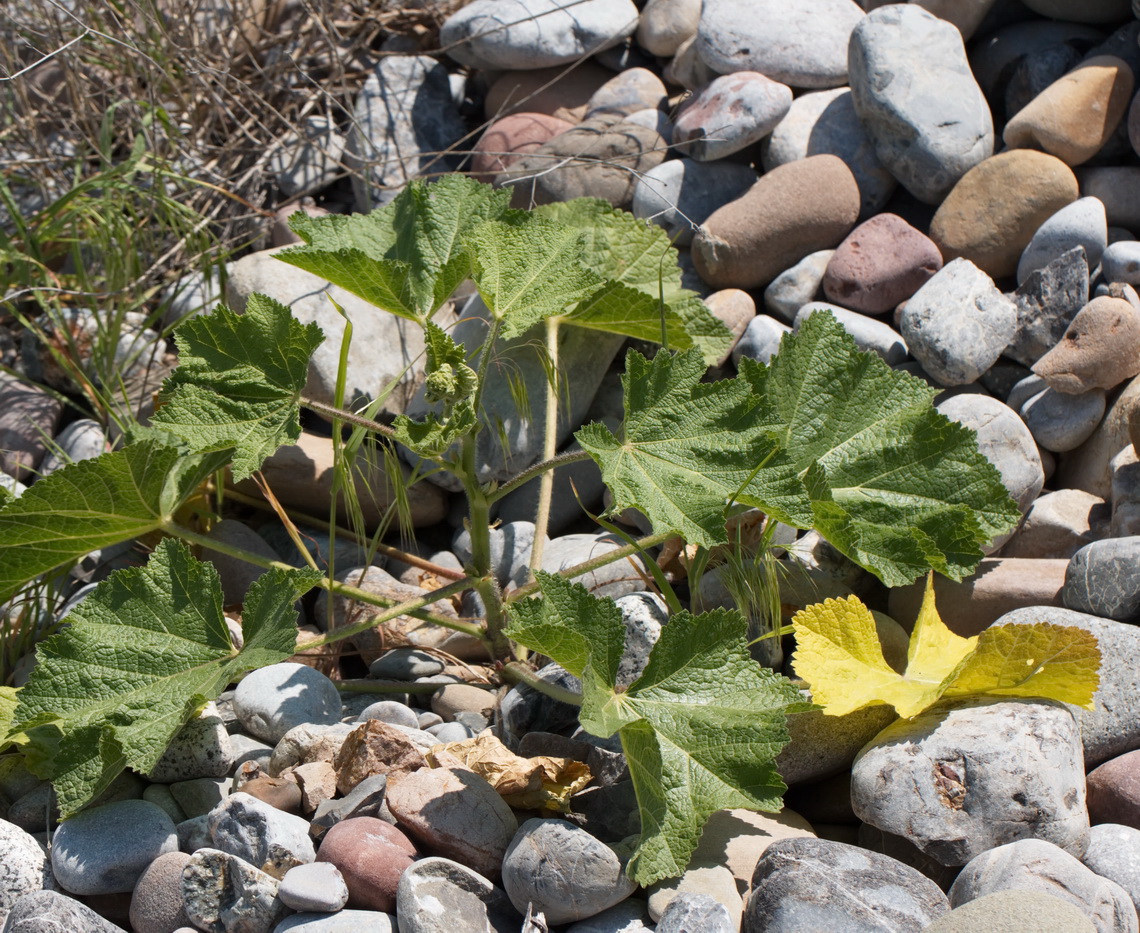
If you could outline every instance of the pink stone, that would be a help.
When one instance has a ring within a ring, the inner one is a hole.
[[[844,307],[871,314],[888,312],[912,295],[943,267],[942,256],[933,241],[896,214],[884,213],[873,217],[855,228],[837,248],[825,271],[823,287],[828,299]]]
[[[316,862],[331,862],[341,872],[349,891],[348,907],[390,913],[395,912],[397,885],[402,874],[414,861],[418,853],[411,841],[392,825],[372,817],[355,817],[343,820],[330,828],[322,839]]]
[[[491,181],[494,175],[504,171],[524,154],[533,151],[550,139],[572,128],[574,124],[547,114],[527,112],[506,116],[492,123],[474,146],[471,168],[472,177],[484,181]]]
[[[756,72],[743,71],[717,78],[699,93],[680,113],[675,124],[673,139],[678,150],[698,161],[715,160],[738,151],[770,134],[791,107],[792,93],[790,88]]]

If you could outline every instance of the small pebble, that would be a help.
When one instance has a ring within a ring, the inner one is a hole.
[[[341,910],[348,901],[349,893],[343,877],[335,865],[327,862],[316,862],[311,864],[297,865],[286,872],[278,889],[278,895],[283,903],[291,909],[299,911],[332,912]]]

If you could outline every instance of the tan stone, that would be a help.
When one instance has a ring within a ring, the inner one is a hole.
[[[698,893],[710,896],[727,908],[733,929],[739,929],[742,917],[743,903],[734,877],[728,869],[718,864],[692,861],[680,877],[657,882],[649,888],[647,905],[650,918],[657,923],[667,907],[678,894]]]
[[[333,440],[303,432],[296,445],[281,447],[262,464],[261,471],[277,499],[286,507],[327,520],[334,472]],[[353,464],[351,471],[366,527],[371,531],[386,519],[388,511],[395,503],[395,489],[384,459],[379,453],[370,459],[361,454]],[[412,525],[421,527],[438,523],[447,514],[448,498],[444,491],[429,482],[421,481],[407,489],[406,496]],[[260,490],[252,480],[243,480],[234,487],[247,495],[260,497]],[[400,465],[400,482],[406,484],[411,474],[406,466]],[[348,516],[341,497],[337,517],[345,522]]]
[[[733,347],[743,334],[749,323],[756,315],[756,307],[753,298],[746,292],[739,289],[731,288],[716,291],[704,298],[704,303],[713,316],[728,328],[733,337]],[[731,346],[717,362],[717,366],[724,365],[731,355]]]
[[[1068,166],[1055,156],[1026,149],[1003,152],[985,160],[966,173],[948,194],[932,220],[929,236],[940,249],[946,263],[958,257],[967,258],[993,278],[1014,276],[1022,252],[1042,223],[1059,210],[1077,199],[1079,192],[1076,177]]]
[[[715,211],[698,231],[693,241],[692,258],[700,278],[715,288],[759,288],[813,252],[837,246],[854,226],[860,210],[859,188],[845,162],[827,153],[784,164],[763,175],[743,196]]]
[[[690,860],[690,865],[718,865],[728,869],[735,879],[738,891],[743,895],[748,889],[757,861],[770,844],[780,839],[816,836],[811,824],[796,812],[786,808],[779,813],[759,813],[742,809],[721,810],[712,814],[705,826],[697,846]]]
[[[525,154],[536,149],[553,137],[572,128],[576,124],[545,114],[524,112],[503,117],[491,124],[473,147],[470,175],[477,180],[490,183],[497,174],[505,171]]]
[[[1061,489],[1039,496],[1031,506],[1020,528],[1002,549],[1001,557],[1035,559],[1050,558],[1057,559],[1070,558],[1075,551],[1099,537],[1108,508],[1104,499],[1079,489]]]
[[[563,66],[526,71],[511,71],[500,74],[489,87],[484,104],[486,118],[494,120],[512,113],[526,112],[547,114],[572,123],[578,123],[583,119],[589,99],[597,89],[614,77],[614,73],[592,61],[586,61],[572,68]]]
[[[431,700],[431,710],[447,721],[454,721],[457,714],[461,712],[475,712],[490,718],[495,708],[497,701],[496,693],[470,684],[449,684],[442,687],[433,694]]]
[[[1130,66],[1121,59],[1107,54],[1089,59],[1048,86],[1008,121],[1002,137],[1010,148],[1039,148],[1056,156],[1071,166],[1078,165],[1093,157],[1111,136],[1124,116],[1131,99],[1134,81]]]
[[[682,44],[696,35],[699,23],[702,5],[701,0],[649,0],[641,11],[636,37],[638,44],[652,55],[666,57],[674,55]]]
[[[333,764],[337,774],[337,790],[343,795],[348,793],[365,778],[378,774],[389,775],[397,772],[418,770],[427,764],[422,752],[406,733],[397,727],[378,720],[368,720],[348,734]]]
[[[295,767],[290,773],[301,790],[301,808],[306,815],[311,815],[323,801],[334,798],[337,793],[337,780],[336,771],[328,761],[314,761]]]
[[[1104,499],[1110,498],[1112,476],[1111,461],[1124,447],[1130,444],[1129,421],[1131,414],[1140,404],[1140,378],[1134,378],[1114,401],[1110,398],[1106,414],[1092,435],[1078,448],[1061,456],[1053,484],[1060,488],[1080,489]]]
[[[978,634],[1005,613],[1019,608],[1035,606],[1061,606],[1061,596],[1068,559],[1052,559],[986,558],[981,561],[975,573],[959,582],[935,575],[935,593],[938,612],[947,627],[963,637],[971,637]],[[926,581],[921,580],[909,586],[892,588],[887,605],[891,616],[908,629],[912,628],[921,605]]]
[[[936,16],[950,22],[958,28],[964,41],[969,40],[997,0],[909,0],[914,4],[920,6]],[[864,8],[871,9],[866,3]]]
[[[1032,370],[1056,391],[1069,394],[1080,394],[1097,388],[1111,389],[1140,372],[1140,314],[1127,300],[1105,296],[1095,299],[1080,310],[1070,323],[1060,341],[1033,365]]]

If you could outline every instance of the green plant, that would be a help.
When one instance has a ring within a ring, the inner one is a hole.
[[[427,347],[426,392],[437,408],[422,421],[400,416],[391,426],[303,397],[308,360],[322,336],[268,297],[253,298],[242,316],[221,308],[179,330],[180,365],[166,385],[154,422],[120,450],[61,469],[0,509],[0,598],[94,547],[157,532],[267,566],[274,575],[245,604],[257,622],[242,652],[232,647],[222,625],[216,575],[181,546],[163,541],[146,568],[113,576],[69,618],[69,628],[40,646],[40,664],[29,685],[0,711],[34,772],[55,782],[63,814],[74,813],[127,765],[145,773],[180,726],[229,679],[291,651],[295,595],[313,586],[386,609],[323,638],[334,642],[409,612],[480,638],[511,677],[582,706],[582,723],[600,735],[620,734],[638,796],[643,832],[629,865],[632,877],[644,884],[682,870],[710,812],[725,806],[778,809],[783,786],[772,762],[787,739],[785,714],[806,707],[793,684],[749,660],[746,621],[739,611],[675,612],[640,678],[626,687],[615,681],[625,635],[614,603],[597,599],[566,579],[679,535],[704,549],[730,542],[725,520],[745,504],[799,528],[816,527],[850,557],[891,584],[909,581],[932,568],[957,579],[973,570],[983,542],[1012,526],[1019,514],[970,432],[932,410],[932,389],[859,350],[830,315],[813,315],[767,367],[745,361],[737,378],[702,384],[707,365],[725,349],[728,333],[682,285],[665,235],[600,201],[582,200],[522,212],[507,208],[507,194],[452,175],[432,185],[411,184],[390,206],[369,215],[293,222],[306,244],[278,255],[424,327]],[[207,478],[228,464],[236,480],[253,474],[267,455],[298,438],[301,406],[410,451],[460,481],[467,500],[472,556],[464,578],[399,606],[335,580],[213,542],[178,520],[179,510]],[[489,517],[492,504],[529,481],[544,483],[536,525],[544,529],[552,469],[590,456],[598,463],[619,509],[637,507],[653,522],[654,534],[556,576],[545,573],[505,598],[491,572]],[[486,425],[481,403],[496,339],[540,332],[549,365],[544,458],[501,486],[481,479],[478,446]],[[652,361],[631,350],[625,362],[625,423],[619,435],[596,423],[576,432],[584,452],[556,456],[560,328],[585,327],[667,344]],[[489,314],[486,338],[479,348],[461,347],[431,319],[458,285],[473,278]],[[556,690],[511,656],[519,644],[540,652],[583,679],[582,695]],[[423,607],[466,589],[478,591],[487,613],[480,624],[430,616]]]

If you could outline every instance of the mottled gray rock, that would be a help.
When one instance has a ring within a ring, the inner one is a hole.
[[[682,107],[674,122],[673,143],[679,152],[701,162],[717,160],[737,152],[767,136],[788,111],[792,102],[792,92],[789,87],[754,71],[738,71],[714,80]]]
[[[764,294],[764,306],[773,315],[790,325],[800,308],[819,294],[826,269],[836,250],[827,249],[812,253],[776,277],[766,288]]]
[[[560,924],[590,917],[626,898],[636,889],[636,884],[628,878],[615,852],[585,831],[566,821],[555,819],[531,819],[522,824],[508,849],[502,867],[504,888],[519,913],[524,913],[529,905],[543,912],[549,924]]]
[[[68,463],[78,462],[99,456],[108,449],[108,441],[101,425],[90,419],[80,419],[68,425],[53,439],[52,448],[45,455],[39,467],[40,476],[46,476]]]
[[[44,889],[46,880],[50,886],[53,881],[47,855],[36,839],[20,827],[0,819],[0,850],[3,854],[0,864],[0,925],[4,922],[17,900],[23,896]]]
[[[429,676],[443,672],[444,663],[433,654],[413,648],[397,648],[388,651],[369,666],[370,676],[378,679],[413,680],[422,676]]]
[[[516,933],[521,920],[504,892],[485,878],[463,865],[445,858],[429,857],[416,862],[402,874],[397,889],[397,907],[401,933],[456,933],[456,921],[461,917],[463,933]]]
[[[1096,389],[1076,395],[1061,393],[1047,386],[1043,391],[1032,397],[1021,406],[1020,414],[1039,446],[1048,450],[1059,453],[1075,449],[1090,436],[1102,419],[1106,406],[1105,390]]]
[[[266,770],[270,776],[278,776],[287,768],[319,759],[332,760],[343,744],[347,735],[354,728],[354,724],[339,722],[327,725],[320,725],[305,723],[290,729],[275,746]]]
[[[997,289],[990,277],[967,259],[959,258],[950,262],[938,272],[905,303],[899,322],[899,328],[913,356],[921,362],[927,373],[944,386],[956,386],[974,382],[996,361],[1014,337],[1018,325],[1015,305]]]
[[[318,806],[311,821],[313,835],[319,835],[343,819],[361,816],[368,816],[389,820],[394,818],[382,815],[387,813],[384,803],[387,779],[387,775],[382,774],[371,776],[360,782],[344,797],[322,801]]]
[[[894,4],[874,10],[860,21],[852,33],[848,59],[849,75],[855,108],[868,135],[873,140],[877,156],[908,191],[925,203],[938,204],[965,173],[993,153],[994,133],[989,107],[970,70],[959,30],[914,4]]]
[[[335,686],[329,678],[313,668],[294,662],[283,662],[259,669],[249,674],[239,683],[234,696],[234,710],[244,729],[259,738],[276,743],[291,729],[302,724],[334,724],[340,720],[341,702]]]
[[[794,321],[794,328],[797,332],[808,317],[820,311],[830,312],[854,340],[859,349],[876,353],[889,365],[893,366],[903,362],[908,358],[907,344],[899,333],[887,324],[861,313],[824,302],[810,302],[799,309]]]
[[[85,810],[62,823],[52,836],[51,859],[54,875],[62,888],[73,895],[129,893],[146,867],[161,854],[178,850],[178,837],[174,825],[167,814],[155,805],[143,800],[123,800]]]
[[[1127,893],[1135,906],[1140,910],[1140,831],[1130,826],[1110,823],[1091,826],[1089,844],[1081,862],[1096,874],[1119,884]]]
[[[235,792],[213,809],[208,816],[208,827],[214,848],[242,859],[262,871],[279,879],[294,866],[311,863],[316,856],[309,834],[308,820],[286,813],[244,792]]]
[[[1014,889],[986,895],[954,909],[923,929],[923,933],[1021,933],[1096,933],[1096,928],[1080,909],[1049,894],[1034,891]]]
[[[500,702],[499,716],[509,732],[520,737],[532,731],[551,732],[560,732],[577,724],[578,716],[578,707],[554,699],[522,683],[511,688]],[[581,682],[559,665],[551,663],[536,671],[536,676],[563,688],[581,692]]]
[[[1062,599],[1066,608],[1100,617],[1122,621],[1133,621],[1140,612],[1140,535],[1095,541],[1077,551],[1071,558],[1062,595]]]
[[[340,168],[339,163],[344,152],[345,139],[327,116],[318,114],[306,117],[300,124],[301,133],[291,133],[280,139],[269,155],[268,168],[274,175],[281,192],[287,199],[306,192],[312,192],[335,181]]]
[[[221,777],[227,774],[234,763],[235,757],[231,741],[214,703],[209,703],[200,713],[177,733],[160,759],[147,775],[148,780],[160,783],[167,783],[202,777]]]
[[[288,306],[294,317],[302,324],[317,323],[326,337],[310,358],[304,395],[326,404],[335,404],[337,381],[345,323],[333,303],[341,306],[354,326],[349,352],[345,386],[347,404],[376,398],[394,385],[381,410],[391,414],[401,414],[422,378],[423,364],[419,361],[423,353],[422,330],[409,321],[379,309],[342,288],[275,258],[276,249],[247,254],[233,264],[226,285],[226,302],[234,311],[242,312],[251,293],[262,293]],[[283,553],[294,551],[291,541]]]
[[[0,470],[18,480],[29,480],[33,469],[39,465],[46,452],[46,438],[54,436],[62,411],[62,404],[58,398],[36,385],[6,373],[0,373]]]
[[[16,901],[3,928],[4,933],[124,933],[122,928],[108,921],[81,902],[58,892],[45,890],[26,894]]]
[[[476,68],[498,70],[529,70],[566,64],[615,46],[638,28],[638,10],[630,0],[591,0],[575,3],[558,0],[475,0],[448,18],[443,25],[439,40],[450,56],[463,64]]]
[[[745,909],[742,933],[802,933],[806,929],[834,931],[838,933],[863,933],[918,931],[949,910],[947,899],[935,883],[914,869],[884,855],[825,839],[798,838],[774,841],[761,856],[753,873],[751,893]]]
[[[278,888],[278,897],[291,909],[301,911],[335,912],[344,907],[348,899],[348,890],[342,875],[335,865],[327,862],[296,865],[285,873]]]
[[[172,796],[187,817],[193,817],[206,814],[228,797],[231,783],[229,779],[197,778],[184,781],[174,782],[168,785]]]
[[[581,533],[560,536],[552,539],[543,552],[542,569],[550,573],[557,573],[625,546],[625,542],[616,535],[609,533]],[[583,585],[595,596],[618,598],[622,596],[646,590],[644,570],[639,557],[626,557],[572,578],[573,582]]]
[[[950,902],[955,907],[996,891],[1015,889],[1040,891],[1060,898],[1080,908],[1093,923],[1099,933],[1134,933],[1138,928],[1136,910],[1126,892],[1116,883],[1093,873],[1076,858],[1052,843],[1038,839],[1023,839],[984,852],[972,859],[963,869],[949,891]]]
[[[389,55],[381,58],[357,95],[350,130],[344,148],[344,163],[352,172],[352,181],[357,211],[367,212],[392,200],[409,180],[421,175],[446,172],[458,167],[458,157],[444,154],[464,136],[468,129],[454,104],[447,68],[431,56],[409,55]]]
[[[656,924],[656,933],[736,933],[737,927],[725,906],[709,895],[692,892],[684,892],[673,898]]]
[[[129,913],[130,923],[136,933],[168,933],[176,928],[190,925],[182,900],[181,881],[182,871],[190,861],[190,856],[183,852],[171,852],[163,855],[153,861],[138,879],[131,897]]]
[[[1106,283],[1126,283],[1134,286],[1140,284],[1140,241],[1132,240],[1124,240],[1112,243],[1104,251],[1101,261],[1101,275]],[[1090,265],[1096,264],[1090,258]]]
[[[650,652],[660,636],[663,625],[667,623],[669,615],[668,607],[661,597],[651,593],[636,593],[621,597],[615,601],[622,614],[622,620],[626,631],[624,652],[618,669],[616,683],[620,686],[628,687],[642,674],[648,661]]]
[[[762,144],[761,155],[763,167],[767,171],[786,163],[818,154],[832,154],[842,159],[851,171],[859,187],[861,198],[861,218],[865,219],[885,207],[898,182],[878,158],[873,145],[856,113],[850,89],[844,87],[801,95],[794,100],[788,112]]]
[[[1088,843],[1088,816],[1085,806],[1082,749],[1077,721],[1063,704],[1047,701],[980,699],[945,703],[887,728],[861,751],[852,768],[852,806],[857,816],[866,823],[912,841],[922,852],[944,865],[962,865],[983,851],[1018,839],[1035,838],[1052,842],[1079,855]]]
[[[1099,262],[1107,244],[1107,224],[1104,205],[1097,197],[1083,197],[1059,210],[1040,226],[1021,255],[1017,270],[1017,283],[1022,286],[1033,272],[1043,269],[1055,260],[1077,247],[1083,248],[1088,265],[1095,268]]]
[[[194,853],[182,876],[182,892],[187,914],[194,925],[207,933],[269,933],[290,911],[277,896],[278,881],[237,857],[215,849],[203,848]]]
[[[382,700],[369,704],[356,718],[357,723],[372,719],[377,719],[395,725],[405,726],[416,729],[420,728],[419,720],[415,712],[405,704],[390,700]]]
[[[274,928],[273,933],[396,933],[399,929],[396,916],[372,910],[345,909],[332,914],[325,913],[305,912],[292,915],[283,920]],[[448,933],[456,933],[452,926]]]
[[[705,0],[697,32],[696,47],[700,59],[716,72],[727,74],[745,70],[756,71],[796,88],[824,88],[838,86],[846,80],[848,43],[852,30],[863,14],[861,9],[850,0],[753,0],[744,16],[736,0]]]
[[[792,332],[792,328],[767,315],[759,314],[751,320],[732,351],[731,357],[735,366],[739,366],[740,358],[747,358],[766,364],[778,351],[784,335]]]
[[[1070,322],[1089,301],[1089,269],[1083,247],[1078,247],[1064,253],[1043,268],[1033,271],[1011,296],[1017,310],[1017,328],[1014,336],[1004,352],[1006,356],[1030,367],[1054,346],[1062,338]]]
[[[664,228],[676,245],[684,246],[692,243],[695,227],[701,224],[716,210],[742,195],[757,179],[756,173],[748,166],[732,162],[704,162],[683,158],[665,161],[639,178],[633,196],[632,213],[640,219],[649,220]]]
[[[529,570],[528,564],[534,544],[536,528],[533,521],[524,520],[504,524],[490,530],[490,568],[501,585],[513,584],[519,586],[526,581]],[[472,560],[470,531],[465,528],[458,531],[452,542],[452,550],[464,565]]]
[[[999,470],[1003,482],[1024,515],[1044,485],[1044,474],[1039,453],[1032,436],[1024,423],[1008,406],[990,397],[976,394],[964,394],[948,398],[936,406],[941,414],[974,430],[977,434],[979,451]],[[987,550],[990,554],[1008,540],[1009,534],[997,538]]]
[[[1038,606],[1019,609],[1007,613],[995,621],[992,625],[1048,623],[1065,626],[1073,625],[1082,628],[1096,636],[1103,657],[1112,659],[1112,663],[1101,665],[1099,687],[1094,696],[1094,709],[1088,710],[1070,707],[1079,722],[1084,750],[1085,769],[1090,769],[1109,759],[1140,747],[1140,627],[1057,607]]]
[[[566,933],[648,933],[654,929],[649,922],[645,902],[631,897],[591,917],[573,924],[566,928]]]

